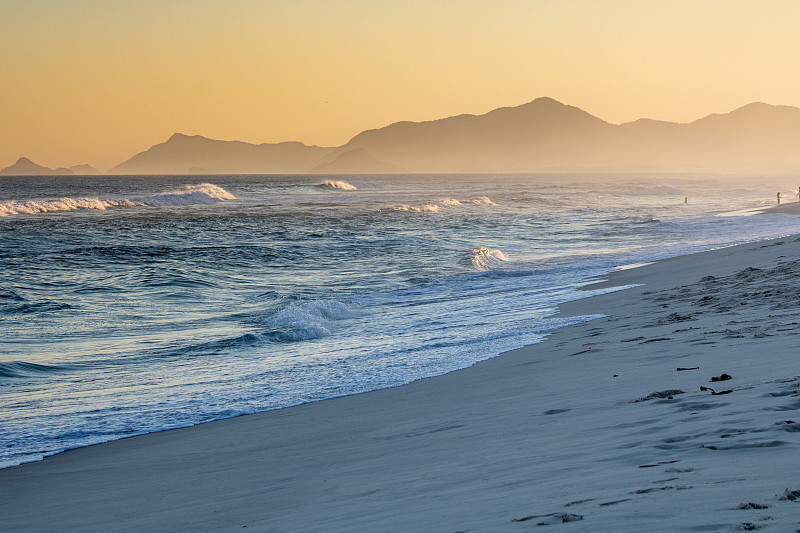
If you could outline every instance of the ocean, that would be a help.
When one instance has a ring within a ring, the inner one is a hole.
[[[463,368],[511,349],[545,340],[550,330],[592,317],[558,317],[558,304],[595,294],[579,288],[617,268],[682,254],[800,232],[800,217],[785,214],[751,215],[753,209],[773,204],[778,190],[785,201],[797,201],[798,179],[755,176],[560,174],[352,176],[194,176],[0,177],[0,468],[36,460],[59,451],[135,435],[397,385]]]

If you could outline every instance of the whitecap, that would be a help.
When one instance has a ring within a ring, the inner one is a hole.
[[[265,330],[259,336],[268,341],[285,343],[316,339],[330,336],[335,328],[334,323],[360,316],[358,311],[339,301],[316,301],[293,302],[264,321]]]
[[[497,206],[498,204],[494,202],[489,198],[485,196],[479,197],[474,197],[470,199],[470,202],[476,205],[493,206]]]
[[[234,195],[217,185],[205,183],[190,185],[186,185],[178,189],[147,197],[128,199],[100,199],[96,197],[62,198],[55,200],[39,200],[19,201],[13,200],[0,203],[0,216],[6,216],[24,214],[36,214],[52,212],[69,211],[81,209],[104,210],[117,207],[162,206],[207,205],[222,201],[237,199]]]
[[[353,185],[346,181],[338,180],[329,180],[320,185],[322,187],[346,191],[352,191],[357,190],[357,187]]]
[[[391,208],[396,211],[424,212],[436,213],[440,212],[440,206],[433,204],[428,204],[421,206],[410,206],[405,204]]]
[[[507,262],[509,259],[505,253],[498,249],[490,249],[486,247],[478,247],[470,251],[470,259],[472,264],[477,268],[482,271],[490,270],[502,262]]]
[[[197,205],[203,205],[212,204],[220,201],[237,199],[235,196],[224,189],[216,185],[207,183],[192,185],[185,185],[179,189],[162,193],[152,196],[131,200],[135,205],[164,206]]]
[[[440,204],[446,206],[450,206],[454,207],[463,205],[462,204],[462,202],[457,199],[451,198],[447,198],[440,200]]]

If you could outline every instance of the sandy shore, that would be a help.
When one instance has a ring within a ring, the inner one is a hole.
[[[792,202],[788,203],[785,203],[764,209],[763,213],[785,213],[797,215],[800,215],[800,202]]]
[[[672,259],[611,275],[607,285],[644,284],[638,287],[570,303],[559,310],[565,315],[606,314],[604,318],[559,330],[543,343],[514,351],[464,370],[395,388],[118,441],[59,454],[40,462],[0,470],[0,530],[5,531],[372,531],[525,531],[538,525],[553,525],[558,531],[724,531],[758,529],[792,532],[800,526],[800,481],[800,238],[790,237]],[[710,382],[726,373],[731,380]]]

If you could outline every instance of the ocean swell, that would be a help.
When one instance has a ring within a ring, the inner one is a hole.
[[[0,378],[17,378],[41,376],[61,371],[67,370],[66,367],[51,365],[44,365],[20,361],[12,361],[10,362],[0,362]]]
[[[222,201],[236,199],[236,197],[219,186],[207,183],[182,186],[178,189],[140,198],[106,199],[100,199],[96,197],[62,198],[55,200],[37,200],[19,201],[13,200],[0,203],[0,217],[24,214],[35,214],[83,209],[104,210],[109,208],[151,206],[158,207],[169,206],[208,205]]]

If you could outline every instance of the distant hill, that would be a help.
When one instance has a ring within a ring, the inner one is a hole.
[[[93,167],[87,164],[81,164],[69,167],[69,169],[73,174],[86,176],[93,175],[98,175],[102,173]]]
[[[333,154],[329,161],[324,162],[309,170],[309,174],[339,174],[346,173],[369,174],[387,174],[408,172],[398,166],[387,163],[374,158],[364,148],[356,148],[351,150],[337,152]]]
[[[21,157],[11,166],[0,169],[0,175],[30,176],[35,175],[70,175],[74,173],[70,169],[62,168],[53,169],[36,164],[26,157]]]
[[[253,144],[237,141],[225,141],[209,139],[198,135],[192,136],[175,133],[166,142],[155,145],[109,170],[108,174],[185,174],[189,173],[230,174],[304,173],[319,163],[324,157],[332,152],[334,148],[325,148],[314,146],[308,146],[298,142],[288,142],[273,144]]]
[[[498,109],[483,115],[463,115],[427,122],[401,122],[378,129],[363,132],[335,151],[334,156],[360,147],[377,159],[417,172],[566,171],[699,171],[742,172],[800,172],[800,108],[753,103],[724,115],[712,115],[688,124],[671,123],[644,119],[621,125],[610,124],[575,107],[566,105],[549,98],[540,98],[521,106]]]
[[[609,123],[580,109],[549,98],[540,98],[519,106],[499,108],[482,115],[461,115],[425,122],[400,122],[360,133],[341,147],[308,146],[298,142],[263,144],[216,140],[177,133],[111,169],[110,174],[209,174],[330,173],[485,172],[576,172],[583,171],[800,173],[800,108],[753,103],[725,114],[713,114],[690,123],[676,123],[644,119],[618,125]],[[0,174],[90,173],[88,165],[52,170],[22,158]]]

